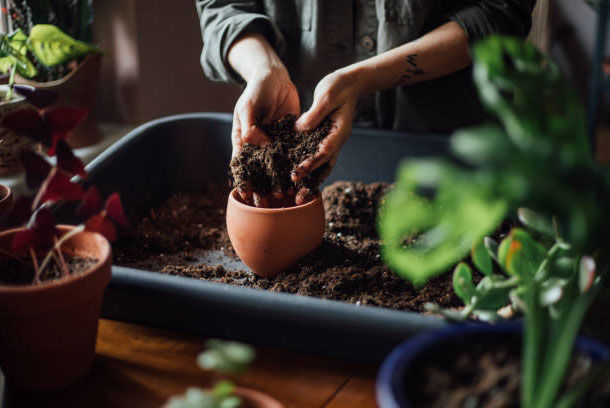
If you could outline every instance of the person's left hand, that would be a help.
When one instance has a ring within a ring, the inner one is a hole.
[[[318,84],[314,92],[314,102],[308,111],[302,114],[295,124],[296,131],[306,131],[315,129],[327,116],[333,121],[333,126],[327,137],[319,144],[317,152],[313,156],[302,161],[294,170],[291,176],[292,181],[296,182],[306,177],[325,163],[329,163],[329,171],[334,165],[338,157],[339,152],[351,133],[356,104],[361,93],[361,82],[355,73],[345,70],[338,70],[324,77]]]

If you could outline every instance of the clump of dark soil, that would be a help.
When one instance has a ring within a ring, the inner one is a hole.
[[[390,187],[384,183],[336,182],[322,191],[327,225],[322,245],[291,268],[272,278],[259,277],[239,268],[228,267],[220,261],[198,262],[202,255],[213,250],[236,260],[226,232],[225,219],[226,192],[208,185],[202,194],[176,194],[144,218],[134,232],[114,244],[115,263],[170,274],[262,289],[337,300],[364,305],[370,305],[402,310],[423,311],[424,303],[433,302],[443,307],[460,307],[463,303],[453,294],[451,274],[444,274],[417,290],[409,283],[403,280],[383,264],[380,254],[380,242],[376,230],[376,215],[383,193]]]
[[[505,339],[505,343],[498,344],[496,339],[484,339],[479,343],[457,344],[437,346],[427,352],[414,362],[413,367],[405,377],[404,382],[409,400],[414,407],[431,408],[463,407],[476,408],[519,408],[521,380],[521,348],[520,337]],[[592,389],[579,407],[595,408],[607,407],[610,403],[610,381],[605,380]],[[565,389],[570,388],[586,376],[592,366],[591,358],[577,355],[572,361],[569,369]]]
[[[324,120],[317,129],[305,132],[295,131],[294,126],[297,117],[293,115],[287,115],[284,119],[265,125],[260,126],[270,138],[271,143],[263,147],[255,146],[247,143],[243,145],[238,155],[233,158],[230,164],[234,180],[234,186],[242,190],[248,188],[252,191],[265,196],[278,191],[288,194],[291,190],[295,193],[303,188],[315,193],[330,169],[326,163],[307,177],[295,183],[291,181],[291,174],[299,163],[315,154],[319,144],[328,134],[332,127],[332,121],[328,119]]]
[[[28,285],[32,284],[35,274],[31,259],[7,258],[0,259],[0,284],[7,285]],[[70,275],[77,275],[84,272],[94,265],[97,261],[96,259],[73,256],[64,254],[64,260]],[[63,269],[58,263],[51,261],[48,265],[41,273],[40,278],[40,282],[51,281],[63,277]],[[43,257],[38,257],[37,261],[39,265],[43,262]]]

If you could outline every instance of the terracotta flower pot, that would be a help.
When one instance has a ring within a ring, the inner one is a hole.
[[[39,285],[18,286],[0,285],[0,365],[10,387],[37,390],[57,389],[73,383],[88,372],[94,360],[98,323],[104,290],[110,280],[111,250],[109,242],[101,235],[89,232],[83,232],[69,239],[62,247],[64,253],[98,259],[94,266],[78,275],[45,282]],[[18,229],[0,232],[0,248],[7,252],[13,235]],[[74,227],[60,226],[61,234],[65,233]]]
[[[233,387],[233,395],[238,396],[242,401],[242,405],[239,407],[246,408],[284,408],[284,405],[269,395],[259,391],[253,389],[238,387]],[[168,408],[171,406],[170,401],[164,405],[164,408]]]
[[[12,202],[12,193],[11,189],[7,186],[0,184],[0,217],[1,217],[10,209]]]
[[[28,138],[5,128],[0,127],[0,176],[9,175],[17,172],[21,170],[21,166],[19,160],[19,153],[24,150],[30,149],[34,149],[35,143]],[[27,105],[25,98],[19,96],[15,96],[9,101],[4,99],[9,88],[7,85],[0,85],[0,120],[7,113]]]
[[[243,405],[244,408],[283,408],[284,406],[274,398],[262,392],[256,390],[245,388],[235,387],[234,394],[242,399]]]
[[[284,208],[258,208],[247,205],[240,201],[235,188],[229,196],[226,215],[228,233],[232,244],[236,252],[245,264],[251,268],[254,273],[266,277],[272,277],[276,275],[282,270],[292,265],[302,257],[315,249],[321,244],[325,228],[324,211],[321,195],[304,205]]]
[[[22,84],[31,85],[38,89],[44,89],[54,91],[60,96],[56,106],[77,106],[89,109],[91,113],[86,120],[70,133],[67,141],[72,148],[78,148],[92,145],[98,142],[102,137],[92,114],[97,94],[99,81],[102,54],[90,54],[70,72],[65,76],[58,80],[46,82],[39,82],[33,81],[20,77],[17,78],[16,82]]]

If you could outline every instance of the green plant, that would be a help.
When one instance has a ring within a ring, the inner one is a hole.
[[[444,272],[471,252],[472,262],[484,277],[475,287],[472,281],[472,269],[462,262],[453,271],[454,292],[466,303],[462,312],[431,309],[453,318],[462,319],[472,314],[487,320],[499,319],[498,309],[510,303],[525,315],[522,393],[522,406],[539,408],[555,406],[569,407],[583,392],[585,385],[574,388],[558,402],[558,393],[563,383],[575,339],[588,307],[599,289],[602,276],[607,272],[610,219],[607,215],[607,206],[610,201],[610,173],[593,159],[588,145],[584,110],[570,85],[564,80],[555,64],[530,45],[517,39],[493,36],[473,47],[474,77],[483,105],[499,121],[454,133],[450,142],[453,153],[462,164],[433,159],[405,163],[399,171],[395,188],[386,196],[379,215],[379,229],[383,244],[382,253],[387,263],[402,276],[419,285]],[[518,218],[533,234],[517,227],[500,243],[484,236],[493,232],[506,217],[519,207]]]
[[[72,38],[53,25],[41,24],[33,27],[28,37],[19,29],[10,34],[0,34],[0,72],[10,75],[9,84],[12,92],[15,72],[27,78],[34,78],[38,72],[30,57],[31,53],[43,66],[55,66],[91,53],[100,52],[99,48]],[[12,96],[10,91],[6,98],[8,99]]]
[[[92,29],[94,16],[92,0],[10,0],[8,6],[14,29],[21,29],[25,34],[30,33],[33,27],[38,24],[52,24],[73,38],[86,43],[91,43],[93,35]],[[35,80],[45,82],[59,79],[70,71],[70,67],[65,64],[46,66],[33,60],[38,72]]]
[[[254,359],[255,353],[251,347],[243,343],[213,339],[206,342],[206,350],[197,356],[197,363],[202,369],[219,371],[225,373],[239,373],[244,371]],[[210,390],[204,390],[196,388],[189,388],[183,396],[175,396],[170,399],[167,404],[167,408],[236,408],[242,406],[242,400],[234,394],[234,388],[233,384],[227,381],[220,381]]]

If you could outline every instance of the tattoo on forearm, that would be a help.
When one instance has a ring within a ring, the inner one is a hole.
[[[417,76],[425,74],[425,71],[419,68],[418,67],[417,60],[418,54],[411,54],[406,56],[407,67],[401,76],[398,82],[399,85],[405,84],[407,80]]]

